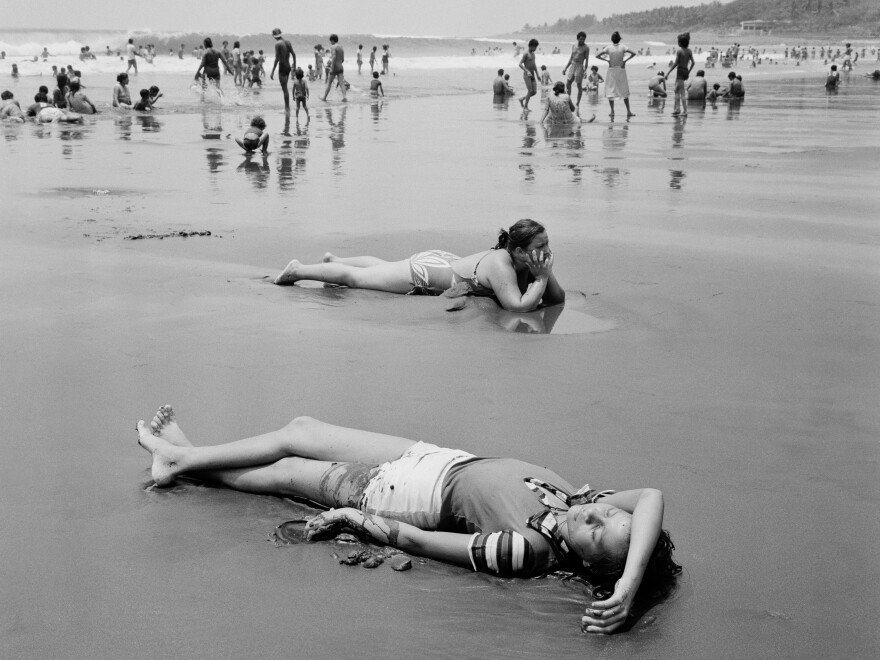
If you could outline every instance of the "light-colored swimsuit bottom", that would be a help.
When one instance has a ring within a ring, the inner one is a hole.
[[[454,465],[473,458],[473,454],[459,450],[442,448],[430,443],[417,442],[406,450],[397,460],[380,465],[368,483],[361,498],[360,507],[363,511],[407,523],[426,530],[436,530],[440,519],[443,485],[447,474]]]

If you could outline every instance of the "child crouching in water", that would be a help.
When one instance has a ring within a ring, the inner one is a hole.
[[[263,155],[268,154],[268,146],[269,136],[266,130],[266,122],[259,116],[254,116],[242,139],[234,138],[237,144],[249,154],[262,147]]]
[[[372,72],[373,80],[370,81],[370,95],[375,98],[381,94],[382,97],[384,97],[384,90],[381,82],[379,79],[379,72]]]
[[[604,78],[599,74],[598,66],[593,65],[595,66],[591,66],[591,72],[587,78],[587,83],[586,88],[588,92],[598,92],[598,87],[600,82],[604,82]]]
[[[295,74],[295,79],[292,88],[293,94],[295,101],[296,117],[298,118],[301,106],[304,110],[308,120],[310,120],[310,117],[306,102],[309,96],[309,89],[306,81],[304,77],[304,73],[301,68],[297,68]]]

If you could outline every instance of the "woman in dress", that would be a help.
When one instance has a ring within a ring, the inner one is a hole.
[[[625,68],[626,63],[637,54],[620,44],[621,38],[620,33],[616,31],[611,35],[612,45],[605,47],[596,58],[608,62],[609,66],[605,84],[605,94],[610,106],[610,117],[614,119],[614,100],[622,98],[627,110],[627,118],[635,116],[630,109],[628,80]]]

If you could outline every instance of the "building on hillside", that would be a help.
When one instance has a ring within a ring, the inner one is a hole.
[[[742,21],[740,30],[744,33],[753,33],[765,35],[768,35],[772,33],[773,24],[771,21],[759,20],[751,20],[749,21]]]

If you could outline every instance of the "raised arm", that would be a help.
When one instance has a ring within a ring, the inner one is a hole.
[[[463,566],[472,567],[469,548],[473,535],[445,532],[425,531],[414,526],[391,519],[369,514],[353,508],[340,508],[327,511],[318,515],[307,524],[308,540],[315,540],[338,533],[341,529],[346,528],[367,536],[382,544],[389,545],[412,554]]]
[[[608,599],[591,603],[582,619],[582,626],[588,632],[611,633],[625,622],[645,572],[647,565],[660,534],[664,510],[663,496],[660,490],[648,488],[620,492],[604,497],[601,501],[632,513],[632,528],[629,548],[623,574],[615,585],[614,593]]]

